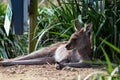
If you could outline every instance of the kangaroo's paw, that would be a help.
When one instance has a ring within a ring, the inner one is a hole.
[[[55,67],[57,70],[62,70],[65,66],[59,62],[56,62]]]

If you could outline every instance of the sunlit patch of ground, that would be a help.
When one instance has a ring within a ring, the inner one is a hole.
[[[14,66],[4,67],[0,66],[0,80],[78,80],[79,77],[83,78],[82,79],[88,75],[88,74],[98,71],[102,71],[106,73],[103,69],[103,68],[98,67],[96,68],[78,68],[74,70],[56,70],[54,66],[55,65],[31,65],[33,66],[27,65],[19,65]]]

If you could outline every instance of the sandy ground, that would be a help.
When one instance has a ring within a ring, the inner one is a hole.
[[[104,69],[99,67],[95,68],[79,68],[67,70],[56,70],[54,66],[55,65],[14,65],[16,66],[12,66],[6,67],[0,66],[0,80],[80,80],[80,78],[82,78],[81,80],[89,74],[97,71],[101,71],[106,72],[103,70]]]

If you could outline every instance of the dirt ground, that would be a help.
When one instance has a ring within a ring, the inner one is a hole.
[[[56,70],[54,65],[14,65],[16,66],[12,66],[6,67],[0,66],[0,80],[83,80],[83,78],[87,76],[89,74],[97,71],[101,71],[106,72],[103,70],[104,69],[99,67],[95,68],[79,68],[68,70],[64,69],[66,70]]]

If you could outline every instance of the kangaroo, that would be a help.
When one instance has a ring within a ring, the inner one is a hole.
[[[91,52],[91,46],[90,39],[88,33],[90,32],[92,25],[92,23],[90,23],[84,27],[80,26],[78,22],[79,21],[75,21],[75,26],[76,32],[72,34],[69,40],[68,41],[60,42],[53,44],[51,46],[43,48],[37,51],[33,52],[32,53],[22,57],[18,58],[11,59],[5,60],[0,62],[0,65],[4,66],[21,65],[40,65],[49,63],[50,64],[55,64],[55,63],[57,64],[56,69],[61,69],[67,66],[75,68],[88,67],[92,66],[91,65],[87,63],[84,62],[89,61],[91,60],[90,56]]]

